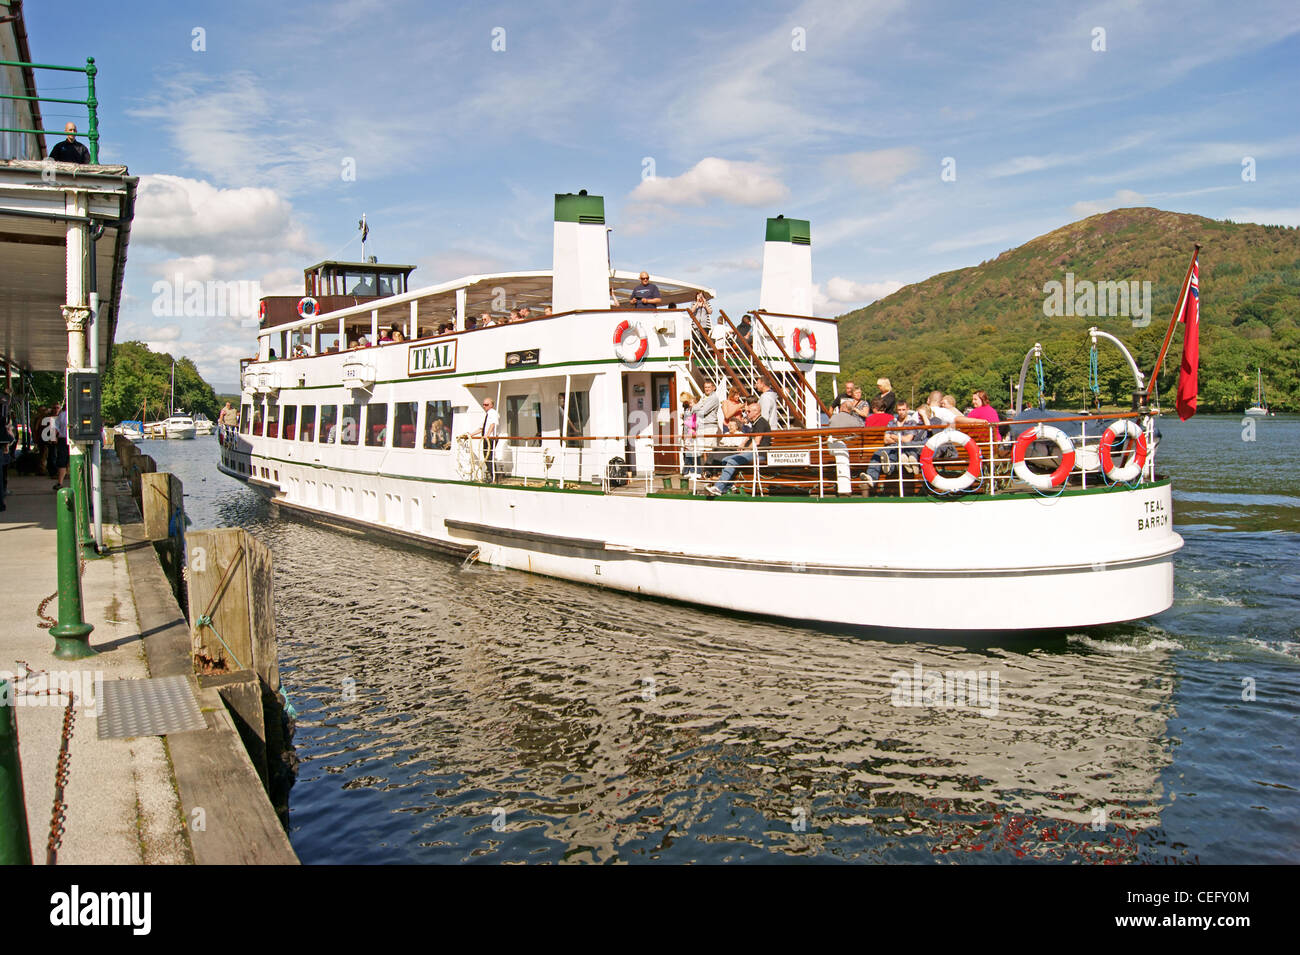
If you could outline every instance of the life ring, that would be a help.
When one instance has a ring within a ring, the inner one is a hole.
[[[1121,419],[1114,422],[1103,432],[1100,443],[1100,459],[1103,472],[1108,480],[1115,483],[1123,483],[1132,481],[1141,475],[1147,456],[1147,445],[1144,430],[1132,419]],[[1112,451],[1113,444],[1122,434],[1125,439],[1132,437],[1136,442],[1135,450],[1128,464],[1121,467],[1115,463]]]
[[[316,317],[319,313],[320,309],[319,304],[315,298],[309,296],[300,299],[297,305],[297,311],[300,317],[305,318]]]
[[[613,343],[617,357],[627,364],[637,364],[644,358],[648,350],[649,340],[644,328],[640,322],[635,322],[625,319],[616,326],[613,337]],[[638,343],[635,352],[629,355],[628,350],[624,343],[626,334],[630,330],[634,332]]]
[[[259,322],[264,322],[267,315],[267,301],[264,299],[259,302],[259,312],[258,314]]]
[[[1040,424],[1025,430],[1014,445],[1012,459],[1014,472],[1022,481],[1039,490],[1048,490],[1064,483],[1073,469],[1075,461],[1075,447],[1073,441],[1060,429],[1050,425]],[[1026,455],[1030,444],[1039,439],[1053,440],[1061,454],[1061,463],[1050,475],[1036,473],[1031,471],[1026,460]]]
[[[805,361],[811,361],[815,358],[817,346],[815,334],[811,330],[801,327],[795,327],[791,336],[792,349],[798,359]]]
[[[982,455],[976,442],[968,435],[955,429],[949,428],[935,434],[927,441],[920,455],[920,461],[924,477],[929,484],[941,491],[958,491],[968,489],[980,479],[982,470]],[[935,454],[944,444],[951,444],[964,448],[967,462],[966,472],[954,479],[937,474],[933,461]]]

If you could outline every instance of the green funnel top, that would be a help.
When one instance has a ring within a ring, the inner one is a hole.
[[[766,241],[787,242],[800,245],[810,245],[810,220],[788,219],[780,215],[775,218],[767,218]],[[558,215],[558,196],[557,198],[557,219]]]
[[[585,189],[576,194],[555,194],[554,221],[604,225],[605,221],[603,197],[588,195]]]

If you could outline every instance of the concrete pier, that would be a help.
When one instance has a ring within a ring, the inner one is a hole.
[[[57,857],[58,864],[293,863],[297,861],[217,691],[200,689],[192,683],[207,725],[205,730],[123,739],[99,739],[93,698],[79,700],[71,739],[64,833]],[[56,588],[55,498],[50,477],[10,477],[6,511],[0,515],[0,577],[4,582],[7,614],[0,615],[0,667],[31,688],[45,686],[42,672],[72,683],[77,693],[93,697],[96,675],[106,681],[184,674],[192,680],[188,626],[173,595],[113,454],[104,456],[105,555],[83,564],[84,619],[94,627],[89,644],[99,655],[69,662],[52,657],[54,642],[48,630],[38,628],[37,608]],[[67,697],[57,695],[26,697],[16,708],[23,780],[33,863],[45,863],[55,788],[55,776]],[[56,600],[44,612],[54,617]]]

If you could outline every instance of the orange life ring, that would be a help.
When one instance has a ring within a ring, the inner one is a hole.
[[[613,343],[617,358],[628,364],[637,364],[644,358],[648,351],[649,339],[641,323],[625,319],[616,326],[613,337]],[[637,337],[638,344],[634,353],[629,356],[628,351],[624,344],[625,338],[630,329]]]
[[[791,337],[792,349],[796,357],[804,361],[811,361],[815,358],[817,346],[815,334],[811,330],[801,327],[795,327]],[[807,348],[805,349],[804,342],[806,338]]]
[[[1013,470],[1022,481],[1040,490],[1047,490],[1063,484],[1073,469],[1075,461],[1075,448],[1073,442],[1062,430],[1050,425],[1039,424],[1025,430],[1015,443],[1012,456]],[[1039,474],[1030,470],[1025,459],[1030,444],[1039,439],[1052,440],[1061,452],[1061,464],[1049,475]]]
[[[956,429],[948,428],[932,436],[926,443],[920,455],[920,461],[923,474],[927,482],[941,491],[960,490],[968,489],[980,479],[982,470],[982,455],[976,442],[968,435]],[[944,445],[949,443],[964,448],[967,462],[966,471],[958,477],[950,478],[938,474],[933,462],[936,451]]]
[[[1148,451],[1145,434],[1142,428],[1132,419],[1119,419],[1111,424],[1102,434],[1100,445],[1100,461],[1102,470],[1108,480],[1117,483],[1129,482],[1140,476],[1147,457]],[[1121,467],[1114,462],[1112,451],[1113,443],[1120,438],[1120,431],[1125,438],[1132,437],[1136,439],[1136,447],[1128,464]]]
[[[259,322],[264,322],[267,315],[267,301],[264,299],[259,302],[259,312],[258,314]]]

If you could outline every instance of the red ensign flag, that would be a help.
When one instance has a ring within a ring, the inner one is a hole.
[[[1195,414],[1197,405],[1199,350],[1199,263],[1194,260],[1191,268],[1190,279],[1181,317],[1181,321],[1185,324],[1182,359],[1177,389],[1176,408],[1180,420],[1186,420]]]

